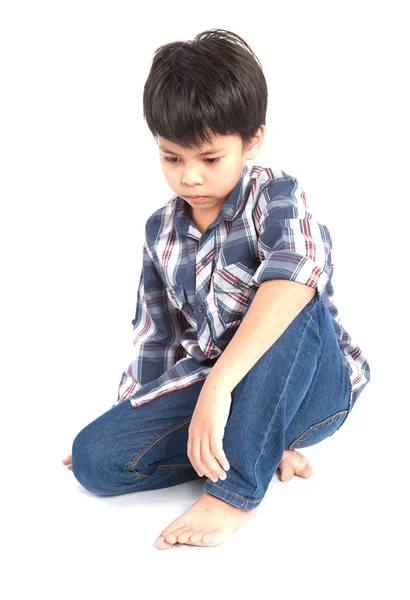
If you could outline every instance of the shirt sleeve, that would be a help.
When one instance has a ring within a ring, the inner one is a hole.
[[[258,229],[258,253],[261,263],[255,272],[252,279],[258,286],[265,280],[278,279],[286,279],[316,288],[320,297],[332,275],[332,241],[330,233],[326,226],[313,219],[308,207],[306,195],[298,180],[282,171],[284,177],[273,179],[262,191],[254,212],[256,225]]]
[[[132,320],[133,330],[132,337],[133,347],[131,361],[127,369],[123,372],[119,386],[117,404],[129,398],[146,384],[156,380],[185,355],[185,351],[179,342],[179,337],[183,332],[184,318],[178,309],[170,304],[164,284],[156,267],[147,243],[146,238],[143,245],[143,264],[138,289],[135,316]]]

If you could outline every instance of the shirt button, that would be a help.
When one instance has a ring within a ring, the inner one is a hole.
[[[201,372],[197,375],[200,377],[205,377],[206,375],[206,373],[205,372]]]
[[[205,258],[201,261],[203,265],[206,265],[208,263],[208,259]]]
[[[234,282],[235,287],[239,287],[241,286],[241,282],[238,280]]]
[[[201,313],[203,312],[203,306],[201,303],[198,308],[200,314]]]

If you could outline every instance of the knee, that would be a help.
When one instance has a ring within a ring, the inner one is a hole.
[[[75,477],[84,488],[93,493],[99,495],[106,495],[110,493],[107,487],[107,477],[104,477],[104,468],[102,462],[103,458],[102,453],[101,442],[90,424],[78,433],[73,442],[72,449],[72,471]]]

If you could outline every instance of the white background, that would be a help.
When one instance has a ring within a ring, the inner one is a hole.
[[[408,29],[403,2],[187,2],[154,3],[57,0],[46,2],[0,2],[0,96],[1,304],[2,482],[3,597],[10,599],[27,597],[58,598],[217,597],[339,598],[368,596],[406,598],[409,593],[403,544],[409,534],[408,497],[405,491],[409,460],[404,446],[408,427],[408,248],[409,208]],[[311,479],[273,480],[257,517],[221,546],[210,548],[177,545],[164,553],[151,545],[161,531],[201,496],[200,480],[162,490],[102,498],[85,491],[61,462],[69,453],[76,433],[115,403],[120,375],[128,364],[145,220],[173,195],[161,172],[157,148],[142,116],[142,91],[156,47],[172,41],[188,40],[208,28],[226,28],[244,37],[260,59],[269,88],[266,141],[254,164],[280,168],[299,179],[314,217],[329,228],[333,241],[335,303],[342,323],[368,359],[373,376],[343,428],[333,437],[304,451],[315,471]]]

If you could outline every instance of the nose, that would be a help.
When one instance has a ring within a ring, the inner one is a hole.
[[[193,188],[196,186],[201,186],[203,182],[202,178],[198,172],[194,169],[190,168],[192,169],[186,169],[181,179],[181,184],[191,188]]]

